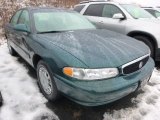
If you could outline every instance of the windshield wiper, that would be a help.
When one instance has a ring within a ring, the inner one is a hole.
[[[59,33],[64,31],[45,31],[43,32],[36,32],[39,34],[52,33]]]

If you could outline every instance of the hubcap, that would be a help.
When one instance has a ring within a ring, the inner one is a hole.
[[[45,93],[49,95],[50,94],[52,93],[52,85],[51,78],[49,74],[47,69],[43,66],[40,67],[38,73],[39,71],[39,78],[44,91],[45,91]]]

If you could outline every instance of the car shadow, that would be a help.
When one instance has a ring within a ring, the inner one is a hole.
[[[36,70],[31,66],[22,58],[18,56],[17,59],[17,61],[23,65],[28,71],[28,75],[33,78],[36,79],[37,79]]]
[[[155,66],[159,71],[160,69],[160,62],[155,62]]]

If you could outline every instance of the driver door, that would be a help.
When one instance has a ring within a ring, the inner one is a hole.
[[[122,11],[116,6],[111,4],[105,4],[103,8],[102,13],[101,22],[100,20],[101,24],[101,28],[107,29],[113,31],[120,33],[125,34],[126,22],[126,20],[125,19],[121,20],[123,19],[115,19],[112,17],[116,14],[120,14],[124,15]]]
[[[18,32],[17,37],[18,42],[19,40],[19,45],[20,53],[19,53],[23,58],[30,63],[30,52],[31,50],[29,46],[29,42],[31,41],[30,35],[31,35],[30,33],[21,31],[16,31]],[[23,10],[20,16],[17,24],[23,24],[27,26],[25,27],[29,30],[27,31],[30,31],[30,23],[29,14],[27,10]]]

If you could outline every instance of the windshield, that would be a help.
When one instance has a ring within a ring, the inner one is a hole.
[[[153,18],[153,16],[149,13],[143,9],[136,5],[131,5],[127,4],[129,5],[123,4],[122,6],[132,17],[136,19],[143,18]]]
[[[94,25],[87,20],[86,18],[81,15],[77,13],[65,12],[37,12],[33,14],[35,25],[35,29],[36,27],[37,32],[49,32],[54,31],[52,32],[57,31],[69,31],[73,30],[88,29],[96,29]]]
[[[157,8],[158,11],[160,11],[160,8]]]

